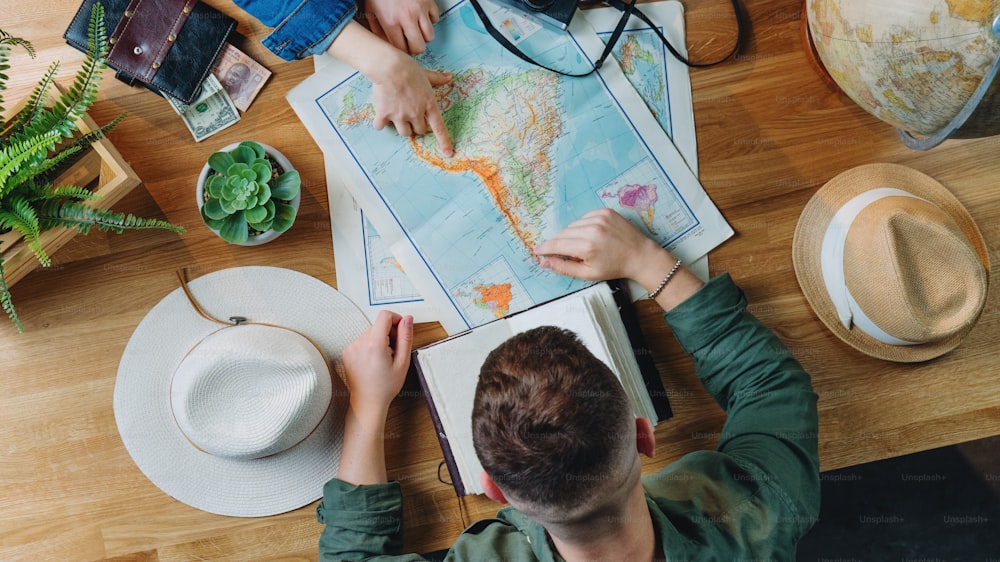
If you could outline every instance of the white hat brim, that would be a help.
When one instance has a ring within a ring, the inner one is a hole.
[[[251,517],[272,515],[296,509],[321,498],[324,483],[336,475],[342,443],[344,413],[347,406],[347,389],[339,373],[339,358],[345,347],[371,325],[363,313],[346,296],[316,278],[284,268],[254,266],[233,268],[210,273],[189,282],[188,287],[200,305],[211,315],[222,320],[239,315],[252,322],[275,324],[301,333],[317,344],[330,361],[335,374],[333,403],[317,429],[300,443],[282,453],[250,461],[220,458],[199,450],[180,431],[172,415],[169,402],[171,379],[180,361],[199,341],[222,326],[198,315],[180,287],[166,296],[139,322],[122,355],[114,392],[114,413],[122,440],[139,469],[159,488],[177,500],[207,512],[230,516]]]

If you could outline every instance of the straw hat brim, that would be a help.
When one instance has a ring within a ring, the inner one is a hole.
[[[199,509],[222,515],[249,517],[273,515],[299,508],[320,498],[324,482],[336,476],[340,455],[347,396],[338,361],[344,348],[369,326],[369,321],[351,300],[322,281],[296,271],[273,267],[239,267],[206,274],[187,283],[195,298],[208,313],[222,320],[241,315],[252,322],[271,323],[299,332],[313,341],[333,364],[334,401],[320,425],[308,437],[290,449],[268,457],[247,461],[217,457],[195,448],[178,428],[170,409],[170,382],[178,364],[189,350],[221,326],[197,314],[180,287],[166,296],[144,317],[129,340],[120,362],[114,394],[114,414],[123,443],[140,470],[167,495]]]
[[[794,269],[799,285],[814,312],[830,331],[847,344],[868,355],[881,359],[900,362],[922,362],[938,357],[957,347],[975,325],[975,319],[964,328],[946,339],[923,344],[902,346],[886,344],[855,328],[848,330],[840,322],[833,303],[828,294],[822,275],[822,241],[832,218],[843,205],[861,193],[881,187],[895,187],[932,202],[952,218],[964,234],[986,270],[988,283],[990,264],[988,249],[980,230],[967,210],[949,190],[929,176],[911,168],[897,164],[877,163],[855,167],[835,176],[817,191],[805,206],[799,218],[794,235],[792,253]]]

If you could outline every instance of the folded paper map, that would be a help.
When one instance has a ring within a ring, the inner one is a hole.
[[[339,63],[306,80],[287,95],[288,99],[322,149],[339,164],[336,172],[368,216],[424,298],[433,304],[446,331],[452,334],[584,287],[587,283],[561,276],[539,267],[532,248],[591,209],[613,207],[687,261],[694,261],[732,235],[732,231],[618,65],[609,60],[597,75],[569,79],[524,63],[491,42],[468,2],[449,0],[435,29],[435,39],[418,59],[426,67],[452,72],[453,82],[439,91],[439,101],[457,153],[449,158],[440,154],[434,137],[401,138],[391,130],[374,131],[371,83],[352,69]],[[583,18],[576,18],[567,34],[542,28],[520,44],[537,59],[572,72],[588,68],[604,46]]]

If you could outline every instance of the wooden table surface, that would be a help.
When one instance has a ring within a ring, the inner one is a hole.
[[[174,271],[187,266],[199,274],[235,266],[268,265],[292,268],[337,286],[322,154],[283,97],[285,93],[312,73],[312,61],[283,62],[259,45],[268,30],[225,0],[208,1],[239,20],[237,45],[275,73],[239,124],[197,144],[165,101],[141,89],[130,89],[106,73],[100,99],[91,113],[100,124],[124,110],[130,114],[110,137],[144,182],[116,206],[119,210],[164,218],[188,228],[184,236],[155,231],[79,236],[53,256],[54,266],[31,273],[14,287],[13,296],[28,333],[19,336],[10,323],[0,320],[0,560],[201,560],[314,559],[320,528],[312,505],[274,517],[247,519],[210,515],[169,498],[142,475],[126,452],[115,426],[112,398],[118,363],[131,333],[150,308],[177,286]],[[1000,358],[995,337],[1000,327],[997,291],[992,292],[980,321],[960,348],[926,364],[896,364],[869,358],[838,341],[813,315],[795,280],[790,247],[798,215],[813,192],[838,172],[869,162],[898,162],[932,175],[953,191],[975,217],[995,257],[1000,239],[998,138],[948,142],[928,152],[913,152],[899,143],[894,131],[827,86],[809,65],[800,40],[801,1],[757,0],[747,3],[750,38],[738,59],[713,68],[691,72],[702,184],[738,234],[711,254],[711,273],[730,272],[747,293],[754,313],[778,334],[812,375],[819,399],[821,465],[823,471],[1000,434]],[[231,247],[202,226],[194,199],[195,178],[208,155],[220,147],[249,137],[270,144],[290,156],[303,178],[302,208],[295,226],[275,242],[256,248]],[[410,381],[391,409],[386,448],[390,476],[404,483],[406,550],[425,551],[447,547],[464,526],[453,490],[435,476],[442,457],[417,383]],[[649,303],[640,303],[641,320],[676,415],[657,426],[657,455],[643,466],[651,472],[689,452],[714,447],[725,416],[698,384],[690,363]],[[60,39],[77,5],[63,0],[4,1],[2,29],[33,42],[39,53],[34,61],[15,48],[5,100],[10,107],[33,86],[52,59],[63,61],[59,82],[68,84],[83,57]],[[734,31],[728,2],[685,0],[690,53],[705,60],[725,52]],[[485,498],[466,502],[471,517],[490,516],[497,507]],[[418,345],[445,336],[437,324],[418,325]]]

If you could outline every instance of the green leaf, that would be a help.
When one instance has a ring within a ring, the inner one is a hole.
[[[238,210],[234,205],[233,207],[232,201],[228,199],[222,199],[217,200],[221,203],[220,204],[226,215],[231,215],[237,212]]]
[[[259,183],[267,183],[271,178],[272,170],[270,164],[265,160],[260,159],[255,162],[254,163],[251,168],[255,173],[255,180]]]
[[[238,181],[234,181],[234,179],[238,180],[238,178],[230,178],[230,180],[226,182],[221,191],[221,199],[229,201],[236,199],[238,194],[241,193],[242,189]]]
[[[259,231],[264,232],[272,229],[273,219],[267,219],[257,223],[251,223],[250,227],[251,225],[255,229]]]
[[[248,209],[245,214],[246,221],[251,224],[258,223],[264,220],[266,220],[268,213],[267,209],[262,206],[255,206],[255,207]]]
[[[206,179],[205,190],[209,195],[210,197],[221,198],[226,182],[225,176],[217,175],[211,175]]]
[[[228,169],[235,163],[233,156],[227,152],[216,152],[209,156],[208,161],[210,168],[224,175],[228,173]]]
[[[211,198],[206,201],[202,207],[203,215],[214,220],[220,220],[229,215],[223,207],[219,199],[215,198]]]
[[[12,302],[11,297],[4,273],[2,252],[0,254],[0,307],[9,317],[16,327],[19,333],[24,333],[24,328],[20,321]]]
[[[267,215],[263,222],[268,222],[270,225],[270,221],[273,221],[276,213],[275,204],[274,200],[269,200],[262,206],[266,209]]]
[[[204,223],[210,228],[214,230],[218,231],[224,223],[224,219],[214,219],[206,215],[204,205],[201,210],[201,215]]]
[[[265,154],[265,151],[262,145],[253,141],[242,141],[239,146],[247,147],[253,150],[256,158],[264,158]]]
[[[88,233],[91,228],[95,227],[103,231],[111,231],[119,233],[125,230],[163,229],[182,234],[186,230],[161,219],[147,218],[141,218],[107,209],[95,208],[85,203],[77,201],[47,201],[37,209],[40,225],[43,230],[59,227],[72,228],[84,234]]]
[[[237,177],[242,177],[243,171],[248,169],[248,165],[244,163],[240,162],[234,161],[235,162],[226,169],[225,175],[230,178]]]
[[[275,185],[271,190],[271,197],[274,198],[289,201],[299,194],[300,190],[300,178],[299,173],[294,169],[283,174],[277,178]]]
[[[248,238],[248,226],[243,212],[239,211],[225,219],[222,225],[218,230],[221,237],[228,242],[235,244],[241,244],[246,242]]]
[[[80,200],[99,200],[103,197],[95,193],[84,187],[76,186],[62,186],[52,189],[48,194],[38,197],[41,199],[49,199],[68,198]]]
[[[249,185],[251,183],[257,183],[257,173],[250,167],[244,167],[239,170],[239,177],[246,181],[242,184],[245,186]]]
[[[297,212],[296,208],[290,205],[280,203],[275,204],[275,217],[271,228],[277,232],[284,232],[291,227],[295,220]]]
[[[4,209],[0,209],[0,227],[10,228],[19,232],[42,266],[48,266],[52,263],[43,248],[39,238],[42,231],[37,213],[24,196],[13,196],[3,202]]]
[[[257,196],[258,201],[257,205],[262,205],[271,199],[272,195],[272,191],[267,183],[263,183],[258,185]]]
[[[240,145],[231,151],[232,156],[236,162],[244,164],[248,166],[256,159],[256,153],[251,147]]]
[[[50,133],[40,137],[33,137],[19,143],[10,145],[0,151],[0,199],[13,189],[16,185],[7,183],[8,178],[16,172],[22,165],[40,154],[44,156],[57,138],[56,134]]]

